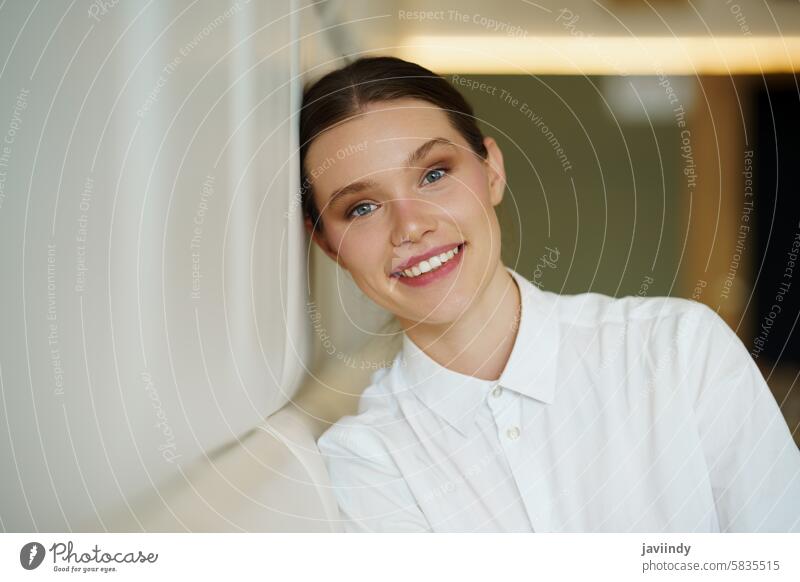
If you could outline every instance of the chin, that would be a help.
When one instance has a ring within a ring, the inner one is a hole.
[[[452,323],[460,318],[468,307],[469,303],[469,298],[456,298],[449,296],[432,304],[427,310],[419,309],[419,305],[416,305],[415,313],[408,317],[410,320],[432,325],[440,325]]]

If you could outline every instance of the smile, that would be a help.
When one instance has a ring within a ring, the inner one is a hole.
[[[424,260],[410,267],[399,273],[400,277],[416,277],[439,268],[453,258],[459,251],[460,244],[452,249]]]
[[[466,243],[461,243],[449,250],[433,256],[419,262],[393,275],[398,281],[411,286],[422,286],[441,278],[447,275],[450,271],[454,270],[461,261]]]

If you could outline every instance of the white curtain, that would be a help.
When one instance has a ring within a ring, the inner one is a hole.
[[[299,0],[143,2],[100,0],[56,4],[8,0],[0,11],[0,230],[2,241],[0,260],[0,526],[5,531],[105,530],[106,508],[124,509],[168,479],[184,479],[184,468],[231,445],[291,399],[310,357],[311,343],[306,313],[306,249],[294,193],[297,189],[296,121],[305,69],[332,59],[312,3]]]

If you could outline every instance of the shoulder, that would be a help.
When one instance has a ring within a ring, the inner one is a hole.
[[[334,458],[341,457],[371,457],[383,452],[382,440],[368,414],[352,415],[345,416],[328,428],[317,440],[317,445],[321,453],[325,456]]]
[[[398,408],[392,388],[394,379],[390,368],[379,370],[373,374],[370,384],[361,395],[357,414],[344,416],[326,430],[316,441],[322,455],[347,455],[370,456],[386,454],[385,433],[396,421]]]
[[[388,443],[381,429],[385,421],[382,416],[371,411],[355,415],[349,415],[342,418],[323,433],[317,441],[317,447],[325,465],[332,485],[337,488],[336,492],[340,503],[364,503],[364,498],[350,496],[347,491],[350,486],[357,487],[360,492],[364,486],[376,487],[378,492],[382,488],[391,485],[396,479],[401,478],[401,473],[393,454],[393,448]],[[362,513],[351,509],[350,514]]]
[[[646,297],[637,295],[616,297],[594,292],[566,295],[541,290],[537,290],[539,299],[539,305],[547,312],[554,313],[562,324],[580,327],[596,327],[601,324],[647,324],[668,319],[685,321],[687,325],[696,324],[703,319],[718,317],[715,312],[705,305],[691,299],[663,296]]]

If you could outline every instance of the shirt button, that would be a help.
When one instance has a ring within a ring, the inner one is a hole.
[[[511,440],[516,440],[520,435],[520,430],[518,427],[514,426],[514,427],[509,428],[506,433],[508,438]]]
[[[494,388],[492,392],[492,396],[495,398],[499,398],[501,396],[503,389],[499,385]]]

